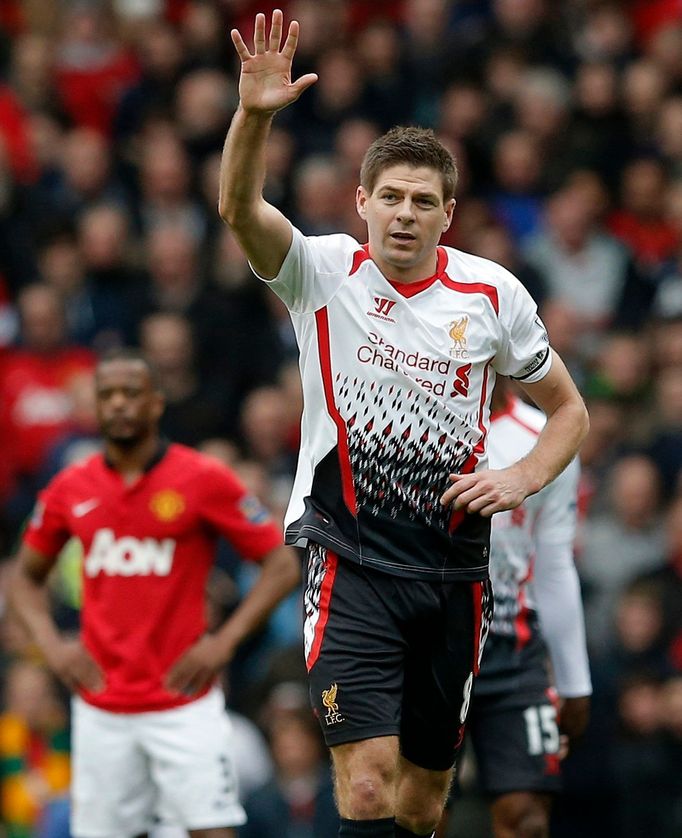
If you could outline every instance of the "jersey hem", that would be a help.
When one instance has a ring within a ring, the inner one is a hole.
[[[292,546],[305,547],[308,541],[312,541],[335,552],[341,557],[362,566],[371,568],[389,575],[432,582],[460,581],[464,582],[485,581],[490,573],[488,564],[471,567],[436,569],[438,568],[418,568],[407,565],[402,565],[363,555],[345,542],[322,530],[310,525],[298,528],[290,527],[286,530],[285,543]]]
[[[176,699],[148,703],[144,702],[111,702],[104,699],[103,701],[93,700],[92,696],[78,693],[79,697],[88,705],[100,710],[111,713],[124,715],[171,710],[186,706],[206,696],[213,688],[215,684],[211,684],[199,693],[191,696],[181,696]]]

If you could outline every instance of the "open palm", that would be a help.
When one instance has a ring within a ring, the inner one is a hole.
[[[291,21],[284,47],[280,50],[283,24],[283,14],[277,8],[273,13],[269,39],[266,41],[265,15],[261,14],[256,15],[254,32],[254,54],[250,53],[237,29],[232,30],[231,37],[242,64],[239,85],[240,104],[246,111],[264,113],[273,113],[292,103],[311,85],[317,80],[317,74],[307,74],[292,83],[291,78],[292,63],[298,40],[299,27],[296,21]]]

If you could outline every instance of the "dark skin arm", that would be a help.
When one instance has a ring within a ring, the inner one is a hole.
[[[96,662],[78,639],[65,638],[60,633],[52,617],[46,590],[46,581],[54,562],[54,557],[48,557],[24,544],[17,555],[16,567],[11,580],[8,594],[10,606],[17,615],[44,656],[48,665],[71,691],[83,688],[91,692],[99,692],[104,686],[104,677]]]
[[[566,735],[571,743],[577,742],[584,733],[589,722],[590,714],[590,696],[579,696],[581,697],[564,698],[561,702],[561,707],[559,715],[559,724],[561,732]]]
[[[202,690],[232,658],[239,645],[266,620],[276,605],[300,583],[300,561],[291,547],[281,546],[266,554],[261,564],[261,571],[256,583],[239,606],[226,622],[215,633],[204,635],[180,657],[168,673],[165,686],[171,691],[186,694],[193,694]]]

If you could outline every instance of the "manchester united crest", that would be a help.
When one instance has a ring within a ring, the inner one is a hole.
[[[152,512],[156,518],[163,522],[168,523],[178,518],[186,508],[186,504],[182,495],[173,489],[166,489],[156,493],[152,498],[149,505]]]

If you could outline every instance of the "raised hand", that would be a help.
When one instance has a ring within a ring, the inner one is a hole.
[[[280,51],[283,23],[283,13],[276,8],[273,12],[269,38],[266,44],[266,25],[265,14],[256,14],[254,34],[254,54],[250,53],[237,29],[231,30],[231,37],[241,61],[241,71],[239,83],[240,104],[245,111],[254,113],[271,114],[294,102],[309,87],[317,80],[317,74],[306,74],[293,83],[291,79],[292,63],[298,41],[299,25],[297,21],[291,21],[283,48]]]

